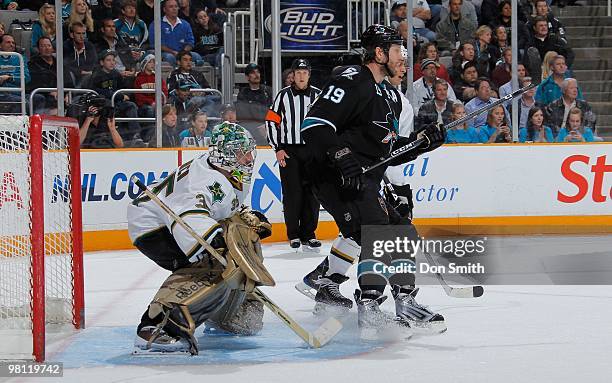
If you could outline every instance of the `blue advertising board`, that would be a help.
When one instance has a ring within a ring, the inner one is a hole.
[[[280,1],[280,14],[281,48],[283,52],[349,52],[349,29],[347,0],[293,0],[293,1]],[[263,50],[271,50],[272,28],[271,1],[262,1],[262,32],[264,42]]]

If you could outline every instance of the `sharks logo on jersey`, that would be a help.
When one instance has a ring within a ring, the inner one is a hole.
[[[371,121],[376,125],[388,131],[387,135],[380,141],[386,144],[390,142],[393,143],[396,139],[398,135],[399,131],[399,120],[394,114],[393,110],[389,104],[389,100],[385,100],[390,111],[385,115],[385,121]]]
[[[360,73],[359,72],[356,68],[350,67],[348,68],[347,68],[338,76],[344,77],[350,80],[353,80],[353,76],[354,76]]]

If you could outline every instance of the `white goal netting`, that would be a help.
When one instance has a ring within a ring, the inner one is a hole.
[[[44,324],[69,324],[75,322],[75,311],[80,309],[74,306],[75,282],[73,268],[73,234],[70,156],[68,130],[62,120],[44,120],[17,116],[0,116],[0,332],[22,346],[28,344],[31,351],[32,332],[35,322],[42,319],[40,307],[36,303],[36,288],[44,287]],[[44,256],[44,275],[39,271],[34,260],[37,251]],[[30,124],[38,124],[42,130],[39,138],[31,136]],[[42,168],[42,185],[31,175]],[[36,146],[42,150],[42,163],[36,153]],[[22,339],[24,334],[30,334],[30,341]],[[41,221],[41,210],[45,219]]]

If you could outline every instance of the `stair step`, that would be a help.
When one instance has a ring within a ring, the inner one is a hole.
[[[581,47],[585,48],[592,47],[590,48],[605,47],[612,47],[612,37],[580,37],[568,36],[567,40],[570,47],[574,48]]]
[[[605,126],[601,126],[598,124],[596,128],[596,132],[598,136],[604,139],[604,141],[608,142],[612,141],[612,125]]]
[[[612,26],[612,17],[602,16],[572,16],[568,17],[558,17],[565,27],[582,26]]]
[[[599,131],[600,126],[610,126],[612,129],[612,115],[597,115],[597,130]]]
[[[595,113],[599,116],[605,116],[603,115],[612,116],[612,101],[592,101],[588,100],[590,105]]]
[[[576,16],[607,16],[607,7],[602,5],[595,5],[593,6],[585,6],[557,8],[553,7],[553,13],[557,18],[561,17]]]
[[[588,36],[603,37],[607,36],[612,35],[612,26],[575,26],[571,27],[566,27],[565,30],[570,39],[577,37]]]
[[[580,81],[593,80],[612,80],[612,70],[607,69],[605,70],[585,70],[581,67],[575,64],[574,63],[574,68],[582,68],[580,69],[573,69],[574,77]]]
[[[612,69],[612,60],[600,59],[575,59],[573,65],[573,67],[579,70],[601,70]]]
[[[609,81],[605,82],[594,80],[587,80],[585,81],[579,81],[579,85],[583,92],[612,92],[612,82]]]
[[[576,59],[591,59],[608,58],[612,58],[612,48],[608,47],[602,48],[594,48],[573,48],[574,53]]]
[[[598,102],[602,101],[607,102],[612,102],[612,93],[610,92],[583,92],[584,97],[589,103],[594,102]]]

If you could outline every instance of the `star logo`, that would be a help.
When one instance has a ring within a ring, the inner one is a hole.
[[[225,196],[225,192],[223,191],[222,186],[219,182],[214,182],[213,184],[208,186],[207,188],[210,192],[212,196],[212,204],[214,204],[218,202],[222,202]]]

